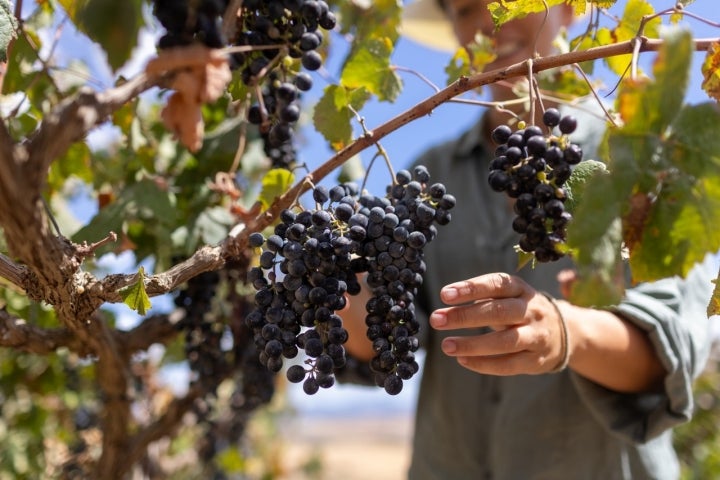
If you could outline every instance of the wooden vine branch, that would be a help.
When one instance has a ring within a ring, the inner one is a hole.
[[[24,290],[25,288],[24,281],[26,268],[15,263],[8,257],[0,253],[0,278],[4,278],[20,289]]]
[[[90,355],[92,352],[71,331],[65,328],[45,329],[28,324],[21,320],[12,316],[5,309],[0,309],[0,346],[17,350],[42,355],[53,353],[61,347],[65,347],[83,357]]]
[[[176,336],[178,332],[176,325],[178,319],[174,318],[173,315],[162,314],[148,317],[135,327],[128,331],[116,331],[117,342],[121,349],[121,356],[128,358],[135,353],[147,350],[152,345],[158,343],[164,343],[170,340]]]
[[[176,398],[169,404],[164,414],[153,423],[138,432],[130,438],[128,450],[125,452],[125,461],[129,466],[139,461],[146,454],[147,446],[151,443],[160,439],[170,434],[173,430],[177,428],[183,416],[191,410],[195,401],[205,393],[200,387],[192,387],[184,397]]]

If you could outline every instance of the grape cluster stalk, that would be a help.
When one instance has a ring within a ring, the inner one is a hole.
[[[259,257],[259,265],[248,272],[248,280],[256,290],[255,301],[257,308],[246,317],[247,325],[252,329],[260,360],[271,371],[281,371],[285,359],[294,359],[302,348],[308,358],[289,367],[286,374],[291,383],[303,383],[303,389],[308,395],[335,384],[335,370],[343,367],[347,360],[344,345],[349,336],[339,312],[347,305],[346,295],[357,295],[362,289],[359,276],[364,274],[372,296],[366,305],[367,336],[376,353],[370,364],[377,385],[393,396],[402,390],[404,381],[410,379],[419,369],[414,355],[419,346],[417,336],[420,328],[413,302],[426,270],[422,249],[437,236],[437,226],[450,222],[455,199],[441,183],[429,184],[430,176],[425,166],[416,166],[413,172],[401,169],[384,197],[360,193],[356,184],[347,183],[328,189],[319,185],[312,191],[317,208],[297,212],[287,209],[280,214],[280,221],[268,237],[258,232],[249,235],[251,247],[263,249]]]
[[[520,235],[518,246],[522,251],[533,255],[538,262],[549,262],[559,260],[565,253],[566,227],[573,217],[565,208],[567,193],[565,185],[572,173],[572,168],[582,160],[583,154],[582,149],[568,138],[577,129],[577,119],[571,115],[562,116],[556,108],[548,108],[543,115],[544,130],[541,126],[520,124],[518,129],[514,130],[507,125],[500,125],[492,131],[491,138],[497,145],[494,158],[491,162],[488,180],[492,190],[506,193],[509,197],[515,199],[514,206],[515,217],[512,224],[512,229]],[[557,126],[558,135],[554,133]]]

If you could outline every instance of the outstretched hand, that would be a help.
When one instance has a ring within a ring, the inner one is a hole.
[[[567,353],[566,334],[563,330],[563,319],[551,300],[518,277],[502,273],[492,273],[445,286],[440,293],[442,301],[451,307],[435,310],[430,317],[430,325],[439,330],[460,330],[488,327],[493,331],[479,335],[451,336],[442,340],[442,349],[446,354],[457,358],[460,365],[479,373],[497,375],[540,374],[553,371],[562,364]]]

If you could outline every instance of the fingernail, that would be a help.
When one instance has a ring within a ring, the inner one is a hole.
[[[447,318],[445,314],[443,313],[437,312],[433,312],[430,317],[430,322],[433,327],[442,327],[446,325],[447,323]]]
[[[456,340],[449,339],[445,339],[442,343],[442,348],[444,352],[449,354],[454,353],[457,349],[457,345],[455,341]]]
[[[445,287],[443,290],[443,298],[446,300],[453,300],[457,298],[458,296],[458,290],[454,287]]]

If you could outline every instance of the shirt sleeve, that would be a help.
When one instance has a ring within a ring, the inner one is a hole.
[[[710,321],[707,316],[706,309],[712,293],[712,279],[717,276],[716,257],[708,256],[705,261],[695,267],[684,280],[676,278],[643,284],[628,290],[624,299],[613,311],[646,332],[667,373],[664,380],[663,392],[651,394],[621,394],[602,387],[573,372],[571,376],[579,395],[596,418],[610,431],[632,442],[643,443],[682,423],[689,421],[693,412],[693,381],[702,372],[708,356],[711,342]]]

